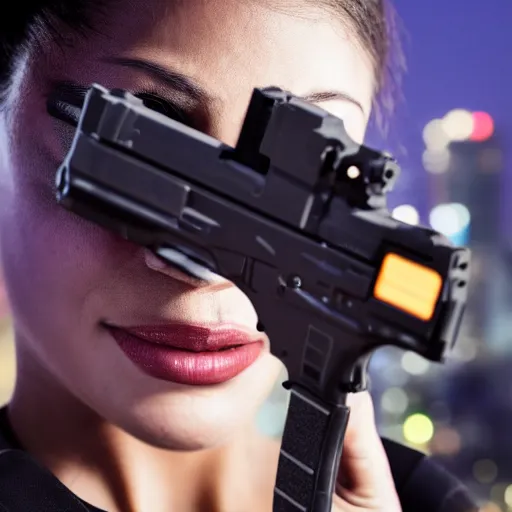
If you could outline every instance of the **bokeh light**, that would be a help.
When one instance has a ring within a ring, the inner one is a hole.
[[[420,221],[420,216],[418,210],[412,205],[405,204],[395,207],[392,212],[392,217],[397,220],[406,224],[413,225],[418,225]]]
[[[470,111],[462,109],[456,109],[449,112],[442,120],[442,127],[450,141],[461,141],[468,140],[474,132],[475,122],[473,115]]]
[[[427,150],[423,156],[424,166],[429,172],[438,173],[445,172],[447,168],[446,159],[442,160],[441,157],[453,142],[469,141],[476,142],[483,142],[489,139],[494,135],[495,127],[493,118],[489,113],[480,111],[474,112],[464,109],[457,108],[450,111],[442,119],[436,118],[428,122],[424,128],[422,134],[426,149]]]
[[[417,445],[423,445],[429,442],[432,438],[434,434],[434,425],[430,418],[424,414],[417,413],[408,417],[403,424],[403,434],[405,439],[410,443]]]
[[[504,494],[504,498],[503,498],[506,505],[510,508],[512,508],[512,485],[508,485],[505,490]]]
[[[474,337],[470,335],[465,335],[467,336],[462,337],[459,343],[458,342],[454,351],[454,356],[458,361],[468,363],[472,361],[477,357],[479,349],[479,341]]]
[[[491,138],[494,133],[494,121],[490,114],[483,112],[473,112],[473,128],[472,132],[470,136],[470,140],[476,142],[482,142],[487,140]]]
[[[425,150],[422,156],[422,161],[424,169],[428,172],[432,174],[442,174],[447,172],[450,168],[451,159],[451,155],[450,150],[446,148],[437,149],[436,150],[430,149]]]
[[[408,351],[403,354],[401,360],[401,364],[404,370],[408,373],[412,375],[421,375],[426,374],[430,367],[429,361],[424,358],[413,352]]]
[[[386,390],[383,394],[381,398],[381,406],[383,410],[389,413],[399,415],[405,413],[408,407],[409,403],[409,399],[407,393],[402,389],[398,387],[393,387]]]
[[[459,452],[461,448],[462,442],[460,434],[455,429],[448,427],[442,427],[437,429],[431,442],[431,448],[432,452],[441,455],[447,455],[445,456],[453,455]]]
[[[494,482],[498,475],[498,469],[495,462],[489,459],[483,459],[474,463],[473,468],[473,473],[474,477],[479,483],[484,484],[489,484]]]
[[[432,209],[429,218],[430,224],[432,228],[449,237],[461,231],[470,221],[470,214],[468,209],[464,206],[459,204],[454,203],[452,204],[444,204],[438,205]]]
[[[482,506],[478,511],[479,512],[503,512],[501,508],[496,504],[491,502],[489,502]]]
[[[433,119],[426,125],[423,131],[423,139],[426,147],[430,150],[441,150],[446,148],[450,143],[450,139],[444,129],[443,119]]]
[[[471,219],[471,215],[468,208],[464,205],[459,203],[451,203],[447,204],[441,204],[434,207],[431,211],[429,217],[429,222],[432,228],[450,239],[451,242],[457,245],[467,245],[469,238],[469,228]]]

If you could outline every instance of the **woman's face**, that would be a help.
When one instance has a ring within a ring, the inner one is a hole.
[[[197,357],[177,359],[160,348],[117,336],[104,323],[126,329],[136,326],[156,326],[166,331],[167,341],[185,345],[192,350],[197,339],[206,344],[219,339],[218,330],[230,325],[257,340],[256,313],[247,298],[234,286],[197,287],[155,269],[146,261],[143,250],[58,207],[54,198],[54,175],[70,144],[72,131],[46,113],[46,97],[58,81],[88,86],[92,83],[156,95],[152,102],[170,113],[178,109],[187,123],[229,144],[235,144],[253,87],[275,85],[302,96],[333,91],[340,95],[325,95],[321,106],[343,119],[352,138],[362,140],[371,104],[373,77],[370,62],[353,37],[331,14],[298,5],[295,11],[266,6],[264,2],[234,0],[130,1],[108,15],[108,23],[98,21],[97,30],[86,37],[58,47],[47,45],[42,56],[33,53],[19,63],[5,119],[5,163],[1,177],[0,219],[2,256],[17,335],[20,385],[29,390],[34,400],[68,400],[72,397],[106,420],[155,445],[180,449],[206,447],[226,440],[234,428],[248,423],[271,389],[281,367],[269,352],[267,340],[237,371],[212,371],[212,365],[228,365],[218,354],[209,359],[203,372],[197,370]],[[194,338],[187,326],[204,326],[201,336]]]

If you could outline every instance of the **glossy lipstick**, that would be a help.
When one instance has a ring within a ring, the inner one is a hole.
[[[105,326],[128,358],[143,371],[153,377],[160,379],[188,385],[211,385],[225,382],[235,377],[252,364],[262,352],[264,342],[246,330],[228,325],[200,326],[184,324],[175,324],[162,326],[141,326],[125,328]]]

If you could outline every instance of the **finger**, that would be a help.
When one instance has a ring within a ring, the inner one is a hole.
[[[231,282],[220,276],[200,266],[199,264],[194,264],[196,272],[191,272],[187,269],[184,261],[181,267],[170,264],[162,258],[158,256],[148,249],[144,249],[143,253],[145,262],[148,268],[168,276],[176,280],[192,286],[196,288],[203,287],[209,287],[212,285],[224,285],[228,287],[234,286]],[[196,276],[199,271],[205,279],[200,279]],[[200,267],[200,271],[197,269]]]
[[[349,396],[347,403],[351,408],[351,412],[344,441],[338,481],[339,485],[338,492],[354,499],[363,500],[372,500],[389,493],[389,488],[394,492],[394,487],[388,460],[375,424],[375,417],[373,403],[370,395],[367,391]]]

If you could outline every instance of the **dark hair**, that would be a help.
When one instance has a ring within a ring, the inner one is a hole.
[[[354,28],[357,36],[371,58],[375,69],[377,106],[375,113],[380,125],[382,120],[392,109],[397,92],[399,92],[402,73],[405,67],[397,33],[397,18],[388,0],[318,0],[327,7],[341,13]],[[5,91],[9,83],[16,58],[30,40],[38,40],[44,32],[58,36],[63,25],[69,27],[73,32],[84,33],[93,29],[92,16],[102,11],[110,0],[18,0],[12,10],[0,17],[0,92]]]

